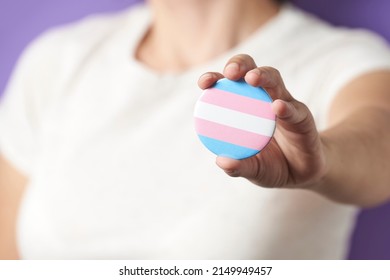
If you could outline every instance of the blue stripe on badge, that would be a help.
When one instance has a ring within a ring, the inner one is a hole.
[[[198,135],[201,141],[210,151],[219,156],[227,157],[235,159],[242,159],[250,157],[260,152],[259,150],[256,150],[229,143],[200,135]]]
[[[225,78],[216,82],[214,86],[213,87],[218,89],[221,90],[234,93],[251,98],[264,101],[267,102],[272,102],[272,99],[264,89],[260,87],[254,87],[250,85],[247,84],[244,80],[234,81]]]

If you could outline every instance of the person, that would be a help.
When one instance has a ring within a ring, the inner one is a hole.
[[[380,204],[389,198],[390,115],[390,52],[384,40],[368,32],[336,28],[300,10],[293,5],[270,0],[219,0],[207,1],[151,0],[118,14],[96,16],[50,31],[32,43],[20,59],[1,104],[0,117],[0,250],[1,258],[54,259],[340,259],[345,257],[357,209]],[[219,157],[215,166],[212,154],[202,146],[193,129],[193,107],[201,92],[223,77],[234,80],[244,78],[251,86],[263,86],[274,100],[272,107],[277,116],[277,127],[272,142],[256,156],[240,161]]]

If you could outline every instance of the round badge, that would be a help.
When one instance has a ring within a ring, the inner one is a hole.
[[[226,79],[221,79],[212,87],[205,90],[196,103],[194,115],[195,123],[195,129],[202,143],[212,152],[217,155],[237,159],[242,159],[250,157],[257,154],[268,144],[272,137],[276,127],[275,116],[271,107],[272,99],[263,88],[250,86],[244,80],[234,81]]]

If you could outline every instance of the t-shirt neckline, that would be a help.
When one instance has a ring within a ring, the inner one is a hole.
[[[141,41],[144,37],[150,26],[152,21],[152,14],[147,4],[140,4],[136,7],[131,7],[128,16],[129,19],[124,35],[128,42],[122,44],[127,59],[126,60],[127,66],[151,78],[163,78],[168,79],[182,77],[188,77],[192,79],[202,73],[209,71],[217,71],[221,73],[222,69],[216,69],[227,62],[229,58],[244,51],[250,55],[251,50],[258,51],[261,47],[261,42],[265,43],[272,38],[273,41],[280,40],[283,36],[283,31],[278,30],[278,26],[284,26],[279,23],[289,20],[295,7],[289,3],[283,5],[276,16],[275,16],[255,31],[246,39],[229,50],[218,55],[209,61],[179,72],[161,72],[153,69],[140,61],[136,58],[136,51]],[[132,16],[131,13],[139,13],[137,20],[137,31],[134,33],[134,21],[131,20]],[[133,30],[133,36],[127,36]]]

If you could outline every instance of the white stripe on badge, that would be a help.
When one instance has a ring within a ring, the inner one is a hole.
[[[275,123],[276,121],[258,117],[244,113],[221,107],[207,103],[202,102],[198,102],[197,107],[195,111],[195,117],[203,119],[220,124],[231,127],[247,131],[266,136],[272,137],[274,131]]]

